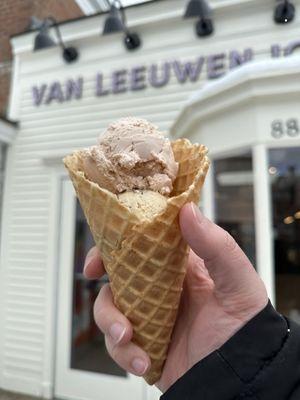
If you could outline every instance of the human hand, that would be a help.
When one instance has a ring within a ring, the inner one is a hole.
[[[195,364],[220,347],[243,326],[266,306],[268,298],[265,286],[246,256],[228,233],[204,217],[194,204],[187,204],[180,212],[180,224],[183,237],[191,248],[177,320],[174,328],[166,362],[160,380],[155,384],[163,393],[181,376]],[[101,290],[95,303],[94,314],[97,325],[104,334],[107,349],[112,358],[124,369],[137,375],[143,375],[150,366],[150,360],[147,354],[140,348],[131,342],[132,334],[132,326],[128,320],[114,305],[108,283]],[[86,260],[84,273],[87,278],[94,279],[100,278],[105,272],[99,253],[95,247],[89,253]]]

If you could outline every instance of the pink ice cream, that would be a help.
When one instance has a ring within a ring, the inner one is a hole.
[[[167,196],[171,193],[178,170],[178,164],[175,160],[170,142],[154,125],[143,119],[128,117],[120,120],[115,123],[110,124],[99,140],[99,144],[83,151],[84,169],[87,178],[102,187],[116,194],[127,191],[138,190],[150,190],[155,191]]]

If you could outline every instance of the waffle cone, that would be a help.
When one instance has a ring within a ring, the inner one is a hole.
[[[179,164],[179,169],[172,193],[163,212],[157,215],[151,220],[143,220],[123,206],[116,195],[100,187],[86,178],[83,172],[81,151],[75,152],[63,160],[67,168],[94,238],[95,242],[101,253],[109,278],[115,304],[130,321],[133,327],[133,342],[145,350],[151,358],[151,368],[143,377],[149,384],[153,384],[160,378],[170,342],[179,304],[186,267],[188,247],[182,238],[178,222],[178,214],[183,205],[189,202],[198,203],[200,191],[210,164],[206,156],[207,150],[205,146],[190,143],[186,138],[171,142],[175,159]]]

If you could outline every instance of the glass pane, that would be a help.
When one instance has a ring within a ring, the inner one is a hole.
[[[228,231],[234,238],[247,255],[255,267],[255,236],[254,213],[253,173],[252,170],[252,157],[251,153],[246,153],[239,156],[220,159],[214,161],[215,209],[215,217],[216,223]]]
[[[99,330],[96,325],[93,318],[93,304],[101,287],[108,281],[107,276],[98,281],[89,281],[85,279],[82,272],[85,257],[88,251],[94,244],[93,239],[79,203],[77,200],[76,213],[75,246],[74,253],[73,297],[72,328],[72,333],[71,368],[81,370],[127,377],[126,373],[111,359],[106,350],[103,334]]]
[[[272,199],[273,216],[275,268],[276,296],[277,309],[282,313],[291,317],[300,323],[300,148],[295,148],[275,149],[269,150],[269,171],[271,183]]]

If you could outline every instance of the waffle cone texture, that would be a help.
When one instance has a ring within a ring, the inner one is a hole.
[[[206,146],[196,144],[192,144],[186,139],[179,139],[171,143],[175,159],[179,164],[179,170],[171,195],[163,212],[154,216],[152,220],[142,220],[121,203],[116,195],[100,187],[86,178],[83,171],[81,152],[77,151],[63,160],[68,170],[81,205],[89,225],[97,247],[100,251],[109,279],[115,305],[130,321],[133,327],[133,336],[132,341],[146,351],[151,360],[151,367],[143,377],[151,385],[158,381],[161,375],[177,314],[186,268],[186,263],[189,249],[181,235],[178,220],[178,214],[183,205],[189,202],[198,203],[200,193],[209,165]]]

